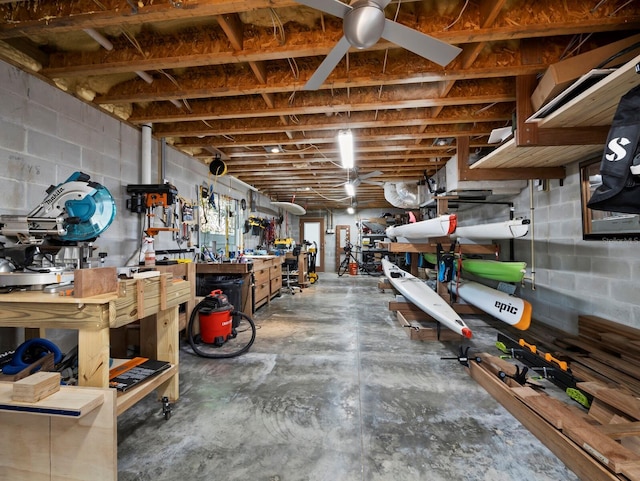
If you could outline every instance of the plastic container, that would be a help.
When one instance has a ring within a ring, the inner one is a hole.
[[[153,238],[145,240],[146,245],[146,249],[144,255],[144,266],[156,266],[156,256],[153,243]]]
[[[198,275],[196,278],[196,296],[205,296],[214,290],[221,290],[227,297],[229,303],[233,305],[235,310],[242,311],[242,290],[243,280],[230,278],[226,276],[204,276]]]
[[[352,275],[357,275],[358,273],[358,267],[357,263],[349,263],[349,274]]]
[[[205,308],[201,309],[199,313],[200,333],[202,341],[211,344],[222,345],[231,337],[233,320],[230,314],[231,309],[229,307],[220,309]]]

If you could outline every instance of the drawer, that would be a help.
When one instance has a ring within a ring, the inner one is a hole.
[[[271,295],[272,295],[276,293],[281,289],[282,285],[282,279],[279,275],[278,277],[272,278],[270,282],[270,291]]]
[[[255,296],[256,302],[260,301],[261,299],[269,296],[270,294],[270,284],[267,280],[267,282],[259,284],[256,283],[255,292]]]
[[[266,283],[268,283],[270,278],[270,270],[268,267],[264,267],[254,272],[254,278],[256,286]]]
[[[279,277],[282,275],[282,266],[281,264],[277,264],[277,265],[272,266],[270,270],[270,278],[274,278]]]

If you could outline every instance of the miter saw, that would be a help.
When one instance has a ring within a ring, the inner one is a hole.
[[[90,176],[81,172],[75,172],[65,182],[47,188],[47,197],[26,216],[16,215],[0,215],[0,235],[15,241],[15,245],[7,246],[3,243],[0,253],[0,287],[30,286],[38,288],[51,284],[67,283],[73,281],[73,270],[84,267],[83,263],[91,256],[92,242],[109,227],[115,217],[116,212],[115,201],[107,189],[99,183],[90,181]]]

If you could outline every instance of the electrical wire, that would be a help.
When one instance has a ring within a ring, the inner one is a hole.
[[[462,15],[467,7],[469,3],[469,0],[466,0],[464,5],[461,10],[457,18],[450,24],[443,29],[446,30],[447,30],[457,23],[461,18]]]

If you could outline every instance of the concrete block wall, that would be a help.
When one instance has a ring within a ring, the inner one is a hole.
[[[561,187],[559,180],[552,180],[547,191],[533,190],[533,212],[530,208],[530,190],[525,188],[514,200],[516,217],[529,217],[533,214],[533,251],[535,275],[535,291],[531,282],[527,281],[520,294],[532,303],[534,318],[572,333],[577,333],[578,315],[585,314],[599,316],[629,326],[640,328],[640,306],[638,294],[640,290],[640,243],[636,241],[586,241],[582,239],[582,228],[579,167],[577,163],[567,166],[567,176]],[[515,241],[516,259],[528,262],[528,272],[532,265],[531,235]]]
[[[116,220],[98,239],[95,244],[100,251],[107,252],[106,264],[118,266],[135,263],[136,258],[131,256],[138,250],[144,216],[131,213],[126,209],[126,185],[141,183],[141,135],[140,130],[113,117],[8,64],[0,62],[0,196],[0,214],[26,215],[44,199],[48,186],[65,181],[75,170],[85,172],[110,191],[116,202]],[[161,183],[159,176],[161,153],[165,153],[164,163],[165,167],[164,178],[176,186],[181,196],[191,199],[196,199],[196,185],[214,182],[205,166],[197,160],[185,155],[168,145],[163,150],[160,141],[154,140],[152,144],[152,183]],[[216,180],[217,191],[238,199],[247,198],[248,189],[227,176]],[[156,239],[156,249],[177,248],[170,234],[162,233]]]

